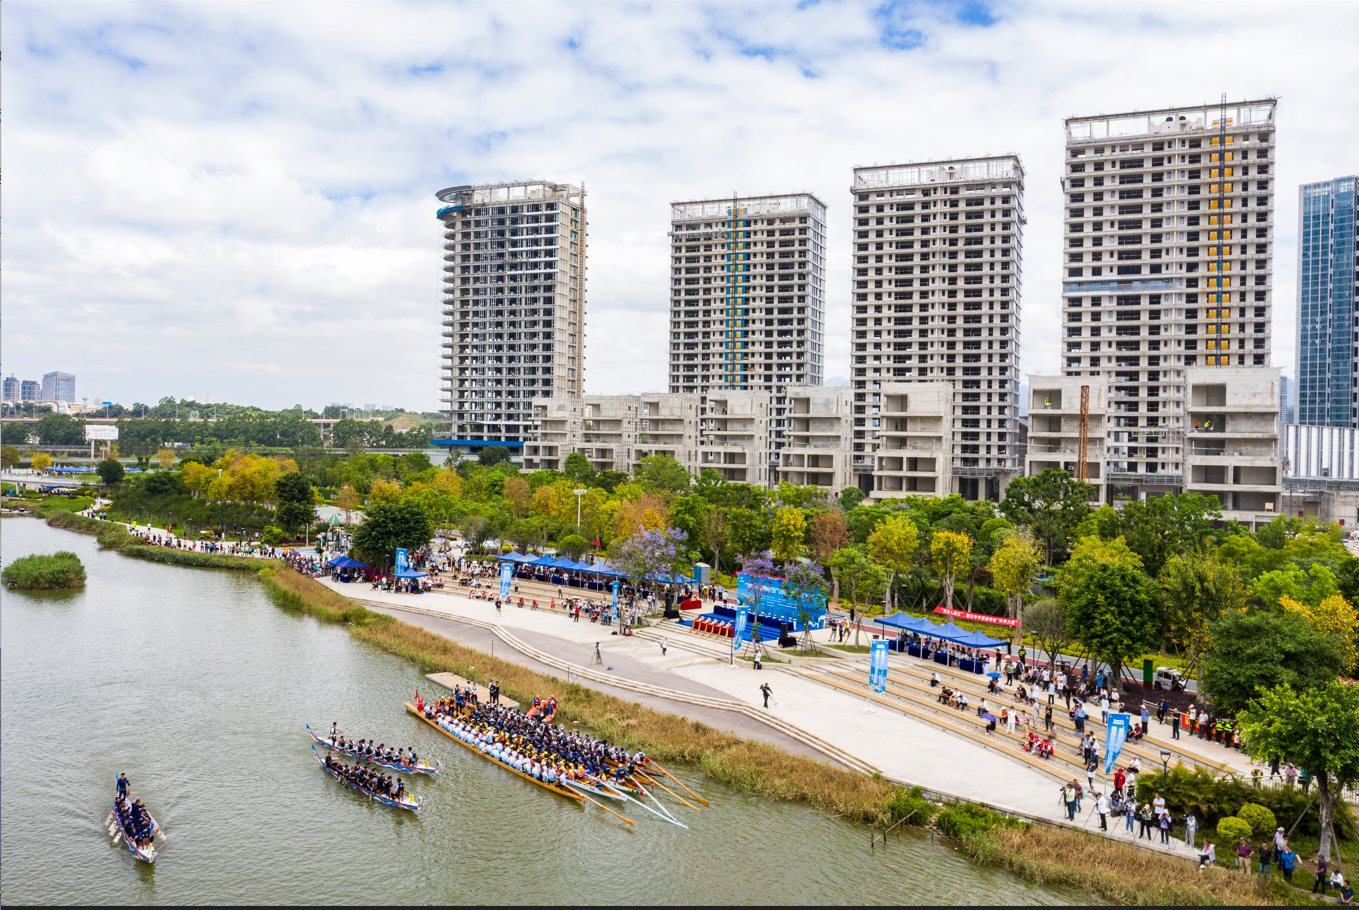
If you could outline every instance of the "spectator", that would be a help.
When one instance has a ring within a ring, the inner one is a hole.
[[[1251,858],[1254,854],[1254,850],[1249,843],[1246,838],[1241,838],[1236,849],[1236,865],[1238,869],[1244,873],[1250,873],[1252,866]]]

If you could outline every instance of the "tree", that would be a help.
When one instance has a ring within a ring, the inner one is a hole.
[[[488,446],[481,449],[478,455],[478,461],[484,467],[491,467],[504,462],[509,462],[512,457],[512,453],[508,448],[500,446]]]
[[[1066,552],[1075,529],[1090,511],[1089,501],[1090,487],[1076,482],[1067,472],[1057,469],[1048,469],[1035,476],[1015,478],[1009,484],[999,510],[1014,523],[1030,526],[1043,546],[1046,564],[1051,565]]]
[[[1237,569],[1204,552],[1192,552],[1186,555],[1174,555],[1166,562],[1159,577],[1167,614],[1168,639],[1186,656],[1185,676],[1193,676],[1199,668],[1202,656],[1210,646],[1210,625],[1227,611],[1238,611],[1244,608],[1248,593]]]
[[[433,529],[428,515],[416,503],[401,502],[371,506],[366,518],[354,534],[354,548],[366,562],[387,568],[394,559],[396,548],[414,550],[428,545],[433,535]]]
[[[1196,550],[1213,535],[1214,524],[1221,522],[1220,502],[1214,497],[1185,493],[1128,502],[1117,514],[1117,532],[1124,537],[1130,549],[1141,557],[1148,575],[1157,576],[1168,559],[1174,554]]]
[[[306,527],[310,525],[315,513],[314,508],[316,493],[306,478],[299,472],[288,472],[279,477],[275,484],[276,517],[280,526],[288,535],[293,536]]]
[[[703,539],[707,546],[713,551],[714,557],[713,570],[715,575],[721,572],[720,561],[721,551],[727,539],[728,533],[728,527],[725,512],[717,507],[713,507],[704,514],[702,521]]]
[[[521,519],[528,510],[530,503],[530,489],[528,481],[523,476],[515,475],[507,478],[502,489],[502,494],[516,516]]]
[[[1043,599],[1027,608],[1027,619],[1030,632],[1039,648],[1049,654],[1049,667],[1055,666],[1058,655],[1062,653],[1071,640],[1070,624],[1066,609],[1055,599]],[[1022,633],[1017,630],[1016,639],[1022,641]]]
[[[974,543],[973,539],[965,534],[951,531],[937,531],[931,537],[930,546],[931,562],[943,586],[942,604],[949,608],[953,608],[953,595],[957,575],[961,572],[967,572],[970,567],[970,556]]]
[[[806,520],[800,508],[784,507],[776,511],[771,527],[772,552],[776,558],[786,565],[794,561],[802,552],[806,529]]]
[[[96,470],[103,484],[110,487],[122,482],[125,472],[121,463],[115,459],[106,459],[98,464]]]
[[[884,587],[884,616],[891,612],[892,601],[892,588],[898,576],[910,570],[913,558],[919,543],[919,530],[908,516],[898,515],[886,518],[867,538],[867,551],[869,556],[887,571],[887,578]]]
[[[358,494],[352,485],[346,484],[341,488],[335,501],[337,507],[345,513],[346,524],[350,519],[351,513],[361,508],[363,504],[362,498]]]
[[[567,557],[573,560],[577,560],[590,549],[590,543],[583,536],[573,534],[564,537],[557,543],[557,549]]]
[[[786,598],[796,609],[799,622],[803,625],[800,647],[803,650],[811,650],[811,623],[814,613],[825,608],[827,601],[828,585],[823,568],[815,563],[794,563],[786,572],[783,590]]]
[[[1261,691],[1284,685],[1297,689],[1315,688],[1337,678],[1344,669],[1337,642],[1312,629],[1300,614],[1251,611],[1228,611],[1211,624],[1209,633],[1212,649],[1203,658],[1202,685],[1214,705],[1230,713],[1239,712]]]
[[[158,463],[162,470],[168,470],[174,463],[176,458],[175,453],[172,449],[166,448],[161,448],[157,451],[156,458]]]
[[[818,562],[830,568],[830,561],[836,551],[847,545],[850,540],[850,534],[843,511],[833,508],[815,515],[812,521],[810,531],[810,552]],[[831,568],[831,586],[830,599],[837,604],[839,599],[839,580]]]
[[[31,466],[34,471],[41,474],[50,468],[53,462],[52,456],[46,453],[38,452],[31,455]]]
[[[1019,620],[1015,635],[1017,640],[1023,641],[1023,597],[1030,589],[1043,564],[1041,552],[1031,536],[1026,532],[1003,531],[1000,544],[996,548],[988,565],[996,586],[1006,596],[1010,616]]]
[[[866,497],[864,491],[858,487],[846,487],[840,494],[839,499],[841,506],[845,512],[849,512],[858,507]]]
[[[1284,611],[1301,615],[1314,631],[1335,641],[1344,670],[1348,672],[1354,668],[1356,659],[1356,637],[1359,633],[1359,618],[1354,607],[1338,594],[1330,594],[1315,605],[1297,602],[1285,596],[1280,604]]]
[[[1264,761],[1289,761],[1309,772],[1316,781],[1319,810],[1320,838],[1319,853],[1328,859],[1334,838],[1333,821],[1336,800],[1343,798],[1343,789],[1359,780],[1359,689],[1333,679],[1323,686],[1299,691],[1284,683],[1264,692],[1239,715],[1237,721],[1252,757]]]
[[[47,446],[69,446],[78,445],[84,442],[83,423],[66,414],[48,414],[34,424],[33,431],[38,437],[41,444]]]
[[[1255,595],[1266,608],[1273,609],[1279,608],[1282,598],[1286,596],[1298,601],[1305,601],[1307,597],[1308,579],[1306,573],[1295,563],[1289,563],[1281,569],[1263,573],[1256,578],[1253,587]]]
[[[482,552],[485,544],[496,535],[494,523],[485,516],[477,515],[472,515],[465,518],[460,527],[465,540],[472,548],[474,552]]]
[[[17,447],[12,445],[0,447],[0,466],[5,470],[10,470],[19,464],[20,460],[20,455]]]
[[[681,492],[689,489],[691,477],[683,465],[670,455],[657,454],[641,458],[636,471],[636,480],[644,486],[658,490],[673,492]]]
[[[642,527],[611,547],[612,563],[629,578],[639,585],[647,585],[658,588],[662,583],[667,586],[666,603],[670,604],[669,577],[682,571],[687,561],[687,552],[682,545],[688,536],[680,529],[651,529]]]
[[[1081,575],[1074,585],[1061,587],[1060,601],[1067,610],[1072,637],[1086,646],[1092,655],[1110,666],[1115,680],[1121,679],[1122,667],[1127,660],[1140,656],[1156,644],[1160,628],[1157,591],[1152,581],[1139,569],[1116,563],[1100,563]]]
[[[563,465],[563,473],[566,479],[571,482],[573,486],[588,486],[596,479],[596,471],[583,453],[575,452],[568,455]]]
[[[830,562],[832,570],[840,581],[843,590],[848,593],[855,622],[855,647],[858,647],[862,605],[877,602],[887,587],[889,580],[888,573],[868,558],[863,549],[857,546],[843,548],[835,553]]]

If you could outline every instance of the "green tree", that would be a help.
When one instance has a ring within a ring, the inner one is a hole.
[[[1300,690],[1283,683],[1263,692],[1238,715],[1238,724],[1251,755],[1258,760],[1289,761],[1306,770],[1316,782],[1319,811],[1320,837],[1319,853],[1329,859],[1334,835],[1333,821],[1336,801],[1343,798],[1343,789],[1359,780],[1359,689],[1333,679],[1323,686]]]
[[[974,543],[973,539],[966,534],[952,531],[936,531],[932,536],[930,542],[931,563],[942,585],[943,591],[942,605],[953,609],[953,596],[957,575],[968,571],[970,567],[970,558]]]
[[[429,516],[420,506],[409,501],[370,506],[365,520],[354,533],[354,548],[363,560],[386,569],[394,560],[396,548],[414,550],[428,545],[433,536],[433,528]]]
[[[491,467],[511,460],[512,454],[508,448],[501,446],[485,446],[478,454],[478,463],[484,467]]]
[[[488,541],[495,537],[496,532],[495,523],[483,515],[470,515],[464,518],[460,527],[465,540],[472,548],[474,552],[480,553]]]
[[[1014,635],[1017,640],[1023,640],[1023,597],[1029,590],[1043,566],[1042,555],[1036,543],[1027,532],[1000,531],[1000,543],[995,549],[988,565],[996,586],[1007,598],[1009,616],[1020,620]]]
[[[845,512],[849,512],[858,507],[866,497],[864,491],[858,487],[847,487],[840,493],[839,500],[842,508]]]
[[[1287,596],[1298,601],[1305,601],[1308,579],[1306,573],[1295,563],[1289,563],[1281,569],[1262,573],[1256,578],[1253,586],[1256,597],[1269,609],[1278,609],[1282,597]]]
[[[915,552],[919,544],[919,529],[908,516],[897,515],[885,519],[867,538],[867,551],[870,557],[888,573],[884,588],[884,615],[889,615],[892,607],[892,592],[897,576],[910,571]]]
[[[1214,705],[1230,713],[1242,710],[1258,692],[1284,685],[1297,689],[1315,688],[1337,678],[1344,668],[1337,641],[1314,631],[1303,617],[1295,612],[1229,611],[1211,624],[1209,633],[1212,649],[1203,658],[1202,685]]]
[[[100,462],[96,469],[102,483],[106,486],[112,487],[122,481],[125,473],[123,466],[118,460],[110,458]]]
[[[1202,656],[1211,646],[1210,625],[1226,612],[1241,610],[1245,605],[1248,592],[1237,569],[1206,552],[1199,551],[1171,557],[1165,564],[1159,576],[1166,612],[1168,638],[1187,659],[1184,671],[1187,676],[1193,676],[1199,669]]]
[[[673,492],[682,492],[688,489],[692,478],[682,464],[670,455],[657,454],[641,458],[636,471],[636,480],[645,487],[650,489]]]
[[[770,528],[768,520],[762,511],[737,506],[725,510],[728,529],[728,542],[737,555],[744,556],[765,551],[770,548]]]
[[[721,573],[721,552],[728,539],[729,531],[726,515],[723,509],[714,506],[704,513],[702,525],[702,540],[714,554],[713,573]]]
[[[1074,584],[1062,586],[1059,599],[1068,612],[1068,620],[1072,637],[1086,646],[1094,657],[1110,666],[1115,680],[1121,679],[1122,668],[1127,660],[1140,656],[1156,645],[1160,629],[1157,591],[1153,582],[1139,569],[1124,564],[1100,563],[1082,574]]]
[[[804,549],[803,543],[806,533],[806,520],[800,508],[784,507],[776,512],[771,528],[771,543],[774,556],[786,565],[792,562],[801,555]]]
[[[1128,502],[1117,514],[1117,532],[1124,537],[1130,549],[1141,557],[1148,575],[1157,576],[1171,555],[1196,550],[1213,536],[1215,525],[1221,522],[1220,502],[1214,497],[1185,493]]]
[[[38,437],[41,444],[47,446],[74,446],[84,442],[83,423],[66,414],[48,414],[33,424],[33,431]]]
[[[859,634],[864,605],[877,602],[883,596],[889,580],[887,572],[869,558],[863,549],[857,546],[843,548],[834,554],[831,560],[831,567],[841,584],[842,591],[848,594],[855,623],[855,647],[859,647]]]
[[[590,542],[580,535],[573,534],[562,538],[557,545],[557,550],[572,560],[579,560],[590,548]]]
[[[1029,630],[1039,648],[1048,653],[1049,666],[1055,666],[1058,655],[1062,653],[1071,640],[1071,628],[1067,611],[1058,600],[1044,598],[1027,608],[1026,615]],[[1015,640],[1023,640],[1019,630],[1017,630]]]
[[[19,464],[20,460],[20,455],[17,447],[12,445],[0,447],[0,466],[5,470],[10,470]]]
[[[1035,476],[1015,478],[1008,485],[999,510],[1013,523],[1030,526],[1043,548],[1046,564],[1051,565],[1065,556],[1075,529],[1090,511],[1090,487],[1076,482],[1067,472],[1057,469],[1048,469]]]
[[[595,480],[597,473],[584,454],[577,452],[573,452],[567,456],[563,466],[563,473],[566,478],[573,483],[582,486],[590,486]]]

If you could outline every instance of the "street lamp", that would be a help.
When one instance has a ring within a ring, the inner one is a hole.
[[[1168,762],[1172,754],[1170,750],[1164,748],[1159,751],[1163,765],[1163,792],[1168,786]]]
[[[577,498],[577,529],[580,529],[581,519],[581,506],[583,494],[584,495],[588,493],[588,489],[583,488],[573,490],[573,492]]]

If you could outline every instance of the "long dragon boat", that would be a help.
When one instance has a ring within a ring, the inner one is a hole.
[[[431,775],[436,773],[443,767],[443,762],[430,762],[422,759],[416,766],[395,762],[391,762],[334,744],[330,739],[319,736],[310,726],[306,724],[306,729],[315,742],[327,748],[350,758],[361,761],[393,771],[414,774],[422,774]]]
[[[362,787],[357,784],[346,779],[334,768],[327,764],[313,745],[313,753],[325,771],[343,785],[356,791],[361,795],[395,808],[418,811],[424,807],[425,801],[424,797],[414,798],[409,793],[403,801]]]
[[[158,854],[153,840],[156,836],[165,837],[164,833],[149,812],[144,809],[152,837],[146,845],[136,844],[136,833],[132,826],[130,814],[125,815],[118,813],[117,800],[106,821],[115,844],[120,840],[127,846],[136,859],[153,865]]]

